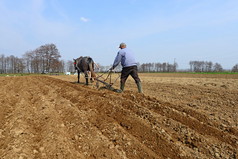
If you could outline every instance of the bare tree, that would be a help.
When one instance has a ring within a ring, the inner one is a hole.
[[[217,72],[222,72],[223,70],[222,66],[220,65],[222,64],[216,63],[215,63],[213,67],[214,67],[214,70],[212,71]]]
[[[162,64],[160,63],[155,63],[156,72],[160,72],[162,69]]]
[[[177,72],[178,64],[178,63],[174,61],[173,68],[172,72]]]
[[[234,67],[233,65],[232,72],[238,72],[238,65],[237,63]]]
[[[75,70],[74,66],[73,61],[69,60],[66,62],[65,68],[66,66],[65,70],[68,72],[75,72]]]
[[[58,49],[57,49],[56,45],[52,44],[46,44],[48,45],[41,46],[41,50],[43,55],[43,62],[45,70],[48,72],[55,70],[55,68],[54,67],[58,65],[59,67],[58,63],[59,65],[59,59],[61,56],[59,53]]]
[[[24,59],[22,58],[17,58],[16,56],[15,60],[14,69],[14,73],[24,73],[25,66],[24,61]]]
[[[33,67],[32,63],[33,59],[33,52],[31,51],[26,52],[23,56],[24,61],[25,65],[25,68],[28,73],[32,73],[33,71],[32,65]]]
[[[193,72],[211,72],[212,70],[213,67],[214,69],[213,63],[209,61],[210,62],[204,61],[190,61],[189,63],[190,67],[190,71]]]
[[[26,66],[27,71],[30,73],[30,72],[35,73],[40,73],[60,71],[60,72],[65,70],[61,68],[64,67],[64,62],[59,59],[61,56],[55,44],[45,44],[47,45],[43,45],[36,49],[32,51],[29,51],[27,52],[23,55]]]
[[[205,72],[211,72],[212,70],[213,63],[211,61],[207,62],[206,60],[205,65]]]
[[[143,65],[140,65],[140,71],[145,72],[146,69],[145,66],[146,68],[145,64],[141,64]]]
[[[2,54],[0,57],[0,72],[1,74],[5,73],[6,69],[5,71],[5,63],[6,65],[5,60],[5,56]]]

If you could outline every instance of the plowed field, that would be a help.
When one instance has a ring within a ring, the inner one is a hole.
[[[104,89],[99,90],[92,84],[88,86],[75,83],[77,77],[73,75],[69,76],[33,76],[11,77],[0,77],[0,159],[99,159],[103,158],[108,159],[151,159],[155,158],[160,159],[194,158],[211,159],[238,159],[238,75],[204,75],[182,74],[140,74],[144,93],[139,95],[133,80],[129,77],[123,93],[118,93]],[[113,87],[118,88],[119,80]]]

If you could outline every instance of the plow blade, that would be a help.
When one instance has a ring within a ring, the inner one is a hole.
[[[111,86],[114,84],[109,84],[106,82],[102,80],[100,80],[96,78],[95,79],[96,81],[101,83],[105,85],[104,87],[100,87],[99,89],[106,89],[119,93],[123,92],[119,89],[116,89]],[[98,87],[99,87],[98,83],[97,86]]]

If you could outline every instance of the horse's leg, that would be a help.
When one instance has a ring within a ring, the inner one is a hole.
[[[89,62],[89,71],[91,76],[90,77],[90,81],[93,82],[94,82],[94,80],[96,76],[94,70],[94,64],[92,60],[90,64]]]
[[[90,81],[92,83],[94,82],[94,78],[92,78],[92,76],[90,77]],[[91,74],[92,75],[92,74]]]
[[[86,83],[87,86],[88,84],[88,75],[87,71],[84,71]]]
[[[78,83],[80,83],[80,71],[78,69]]]
[[[87,71],[89,79],[90,77],[91,79],[91,72],[89,71]]]
[[[88,78],[90,78],[90,82],[92,83],[93,82],[92,75],[90,71],[86,71],[88,72]]]

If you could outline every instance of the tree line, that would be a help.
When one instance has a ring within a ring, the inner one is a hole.
[[[178,66],[179,65],[175,62],[172,64],[164,62],[162,63],[157,62],[159,63],[143,63],[138,65],[138,68],[140,72],[177,72]]]
[[[210,61],[191,61],[189,62],[190,68],[190,72],[223,72],[224,70],[221,64],[218,63],[214,63]],[[232,67],[231,71],[234,72],[238,72],[238,64],[236,64],[236,65]]]
[[[214,64],[210,61],[190,61],[189,63],[190,67],[190,71],[193,72],[222,72],[223,70],[223,68],[221,64],[217,63]]]
[[[34,50],[28,51],[20,58],[12,55],[10,56],[6,56],[3,54],[0,55],[0,74],[7,73],[54,73],[71,72],[75,72],[75,67],[74,69],[73,61],[69,61],[65,62],[65,61],[60,59],[61,57],[60,53],[57,48],[55,44],[46,44],[39,47]],[[172,64],[165,62],[159,63],[161,62],[153,63],[146,63],[138,64],[138,72],[178,72],[178,63],[175,62]],[[189,64],[190,67],[188,71],[191,72],[223,72],[224,70],[221,64],[217,63],[214,63],[210,61],[190,61]],[[112,66],[105,66],[98,64],[97,71],[102,72],[107,70]],[[238,63],[232,67],[231,72],[238,72]],[[120,71],[122,66],[116,67],[116,71]]]
[[[0,57],[0,73],[37,73],[58,72],[64,72],[64,61],[59,59],[61,56],[55,44],[45,44],[47,45],[43,45],[36,49],[31,51],[27,51],[23,56],[22,58],[17,57],[12,55],[10,56],[4,56],[3,53]]]

